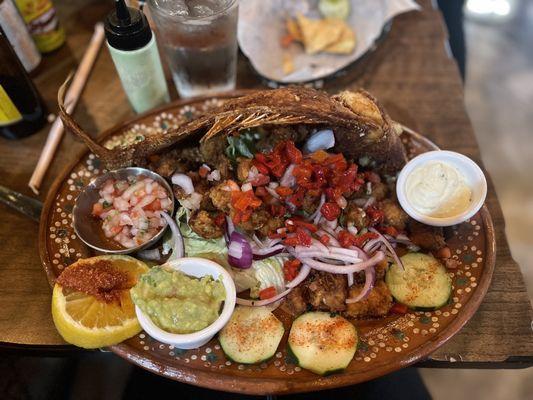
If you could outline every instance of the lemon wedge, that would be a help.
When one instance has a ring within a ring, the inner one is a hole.
[[[112,255],[114,256],[100,256],[80,260],[66,268],[54,286],[52,300],[52,314],[55,325],[61,336],[69,343],[88,349],[108,346],[117,344],[139,333],[141,329],[136,317],[135,308],[130,296],[129,289],[135,285],[140,275],[148,271],[148,266],[140,261],[128,256]]]
[[[330,18],[337,19],[346,20],[350,13],[351,7],[349,0],[319,0],[318,6],[320,13],[326,18]]]

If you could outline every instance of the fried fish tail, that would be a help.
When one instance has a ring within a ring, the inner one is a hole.
[[[107,164],[107,160],[113,159],[115,156],[114,152],[95,142],[79,125],[67,111],[65,103],[65,93],[72,76],[71,74],[60,87],[58,93],[59,116],[66,130],[70,131],[82,139],[90,150],[99,158]]]

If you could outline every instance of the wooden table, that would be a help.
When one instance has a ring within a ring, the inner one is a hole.
[[[421,2],[424,10],[403,15],[395,19],[391,32],[383,41],[377,51],[335,79],[326,82],[324,88],[331,92],[347,88],[365,87],[380,99],[393,118],[426,135],[440,147],[464,153],[480,163],[480,155],[474,134],[463,104],[463,89],[456,65],[447,55],[444,44],[446,36],[440,13],[432,8],[430,0]],[[493,186],[489,181],[488,204],[497,232],[497,262],[492,285],[478,312],[459,334],[419,366],[458,367],[506,367],[513,368],[533,365],[532,310],[519,267],[512,259],[504,232],[504,220]],[[66,345],[55,331],[50,314],[50,290],[38,256],[37,243],[37,224],[0,205],[0,261],[0,345],[5,349],[37,349],[51,352],[75,349]],[[56,111],[56,93],[59,86],[80,59],[91,35],[94,24],[108,12],[109,2],[55,0],[55,4],[67,29],[68,44],[54,54],[45,57],[35,81],[51,111]],[[89,132],[98,133],[133,115],[124,94],[107,50],[103,48],[76,112],[76,118]],[[0,183],[31,196],[27,183],[46,137],[47,129],[31,137],[17,142],[0,139]],[[43,200],[54,178],[60,169],[84,146],[69,134],[63,139],[54,163],[45,180],[39,198]],[[242,88],[261,87],[261,81],[242,58],[239,63],[238,86]]]

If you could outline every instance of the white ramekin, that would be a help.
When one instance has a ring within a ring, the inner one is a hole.
[[[487,192],[487,184],[486,179],[482,171],[476,163],[469,158],[457,152],[437,150],[424,153],[414,158],[407,163],[399,174],[396,185],[397,197],[400,204],[406,213],[416,220],[427,225],[438,226],[450,226],[458,224],[467,220],[477,213],[482,206],[485,200]],[[461,213],[450,217],[441,218],[433,217],[420,213],[414,209],[408,200],[406,194],[406,180],[415,168],[432,161],[442,161],[450,164],[462,173],[465,179],[466,183],[472,191],[472,200],[468,209]]]
[[[176,334],[165,331],[154,324],[150,318],[139,307],[135,306],[136,314],[140,324],[147,334],[160,342],[173,345],[177,348],[182,349],[192,349],[197,348],[205,344],[214,337],[217,332],[221,330],[231,317],[236,303],[236,289],[233,280],[228,272],[221,266],[213,261],[201,258],[191,257],[186,257],[166,264],[165,266],[184,273],[187,275],[200,278],[206,275],[211,275],[215,280],[220,277],[225,288],[226,296],[222,311],[217,319],[209,326],[197,332],[186,334]]]

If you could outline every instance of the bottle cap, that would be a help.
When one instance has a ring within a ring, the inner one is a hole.
[[[142,11],[131,7],[127,7],[124,0],[115,0],[115,10],[108,14],[105,21],[105,28],[106,38],[110,46],[117,49],[126,51],[138,49],[143,47],[150,42],[152,36],[152,32],[146,17]]]

